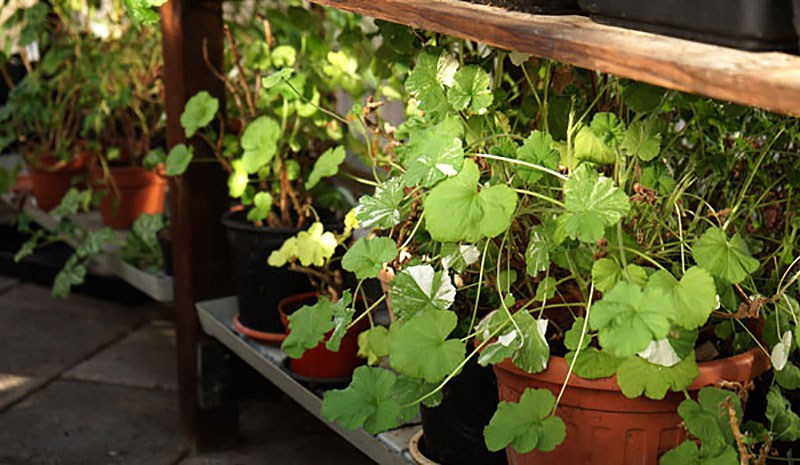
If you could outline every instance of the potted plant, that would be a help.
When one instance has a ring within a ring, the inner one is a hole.
[[[360,223],[413,237],[399,241],[400,271],[392,282],[392,308],[399,320],[388,329],[373,328],[364,337],[363,353],[387,357],[396,374],[380,368],[358,367],[348,389],[326,393],[322,414],[344,426],[375,432],[398,426],[422,402],[431,401],[471,358],[495,366],[501,400],[483,435],[490,451],[506,448],[512,463],[571,463],[719,461],[724,463],[763,459],[779,441],[796,441],[800,421],[779,386],[770,387],[760,410],[746,424],[741,401],[753,381],[772,364],[774,380],[784,389],[796,389],[797,262],[794,180],[788,175],[791,162],[775,154],[793,152],[793,120],[607,78],[542,63],[522,66],[523,85],[509,90],[491,86],[490,72],[475,65],[443,67],[448,51],[423,51],[405,86],[426,110],[400,152],[394,177],[381,181],[375,195],[361,198],[355,214]],[[523,100],[526,92],[536,101],[533,114],[517,114],[492,97],[498,93]],[[455,294],[468,296],[472,316],[459,332]],[[379,267],[386,260],[371,249],[359,261]],[[564,121],[553,119],[562,95],[569,97]],[[514,131],[521,121],[532,121],[535,130]],[[466,264],[463,272],[453,272],[452,260]],[[529,384],[520,387],[503,383],[522,378]],[[630,412],[637,418],[607,423]],[[602,446],[591,441],[602,428]],[[496,309],[478,324],[480,312]],[[594,401],[594,417],[583,409]],[[687,433],[703,445],[683,441]],[[726,164],[718,156],[735,153]],[[471,116],[452,118],[465,109]],[[454,79],[440,79],[446,69]],[[588,400],[590,390],[601,400]]]
[[[66,191],[85,177],[85,171],[90,152],[79,135],[85,112],[84,102],[90,90],[86,83],[86,76],[90,69],[81,60],[75,60],[76,54],[91,54],[96,41],[89,37],[82,37],[75,31],[48,17],[50,10],[46,4],[38,4],[26,9],[19,9],[8,19],[8,24],[20,24],[21,32],[16,42],[17,50],[27,72],[24,78],[16,84],[12,81],[6,82],[11,89],[6,102],[0,109],[0,150],[15,142],[19,148],[31,177],[34,195],[40,208],[47,211],[58,205]],[[41,60],[34,62],[29,58],[25,48],[34,42],[38,43],[39,50],[46,50]]]
[[[98,157],[89,172],[95,189],[102,194],[100,208],[104,223],[116,229],[128,229],[140,215],[162,214],[167,189],[163,165],[163,146],[165,142],[162,99],[161,62],[158,34],[149,34],[131,27],[121,37],[105,40],[98,51],[94,69],[103,71],[90,74],[98,104],[86,116],[83,133],[92,136]]]
[[[335,184],[321,181],[338,173],[346,155],[345,146],[368,153],[371,142],[351,144],[352,133],[363,132],[363,121],[373,116],[380,104],[369,104],[351,112],[347,118],[336,113],[337,89],[342,88],[352,101],[359,102],[372,91],[377,98],[389,84],[374,78],[369,70],[372,46],[356,16],[299,7],[268,9],[256,31],[227,28],[226,33],[231,68],[236,75],[211,68],[212,72],[224,82],[232,97],[227,111],[229,123],[224,123],[218,101],[204,91],[192,97],[187,103],[181,118],[187,137],[196,136],[211,149],[216,159],[229,176],[229,194],[236,207],[222,218],[233,246],[234,271],[239,311],[235,322],[241,330],[256,338],[275,341],[283,338],[284,330],[276,308],[284,297],[312,290],[306,278],[285,269],[265,266],[269,254],[304,229],[316,218],[328,229],[341,229],[341,213],[352,206],[351,194]],[[166,160],[167,175],[178,175],[186,169],[193,157],[191,148],[179,144],[171,150]],[[341,38],[334,48],[333,37]]]

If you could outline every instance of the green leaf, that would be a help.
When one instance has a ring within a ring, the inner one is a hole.
[[[778,384],[785,389],[791,390],[800,389],[800,368],[790,361],[786,365],[782,370],[775,372],[775,379]]]
[[[167,155],[165,153],[163,147],[157,147],[150,150],[147,154],[142,161],[142,165],[145,169],[150,170],[154,170],[159,165],[166,162]],[[0,142],[0,148],[2,145]]]
[[[400,403],[394,397],[392,391],[397,379],[394,374],[384,369],[363,366],[355,369],[350,385],[345,390],[332,390],[326,392],[323,399],[321,413],[327,420],[337,422],[344,428],[353,430],[362,427],[370,434],[375,434],[399,426],[402,409]]]
[[[479,260],[481,256],[480,250],[475,245],[461,245],[453,243],[442,244],[440,252],[442,259],[442,267],[447,270],[451,269],[457,273],[463,272],[467,266],[471,265]]]
[[[517,195],[511,188],[504,184],[484,187],[478,192],[479,171],[477,166],[472,160],[467,159],[458,175],[442,182],[431,190],[424,202],[427,228],[433,239],[442,242],[456,242],[464,240],[474,242],[484,236],[493,237],[505,231],[510,225],[512,215],[516,207]]]
[[[526,312],[519,312],[515,315],[515,319],[522,332],[521,336],[522,340],[521,346],[511,357],[513,364],[520,369],[529,373],[537,373],[546,370],[550,356],[549,346],[545,338],[548,320],[544,319],[535,319]]]
[[[663,196],[667,196],[674,190],[676,183],[663,164],[656,164],[643,167],[640,176],[640,183],[646,187],[654,190]]]
[[[642,292],[637,285],[620,281],[604,298],[594,304],[590,318],[590,326],[598,332],[599,344],[613,355],[623,358],[632,356],[646,349],[651,341],[665,338],[670,328],[670,322],[675,314],[674,306],[670,297],[659,289],[650,288]]]
[[[564,334],[564,344],[566,348],[573,351],[577,349],[583,329],[585,320],[583,317],[579,317],[574,320],[572,327]],[[583,342],[581,345],[581,350],[584,350],[591,343],[593,336],[588,331],[588,325],[587,327]]]
[[[244,151],[241,159],[242,163],[242,167],[248,174],[253,174],[271,161],[277,150],[277,143],[281,130],[279,124],[274,120],[266,116],[262,116],[249,123],[245,129],[241,139],[241,146]]]
[[[578,358],[574,366],[573,370],[576,375],[584,379],[594,379],[607,378],[615,374],[623,360],[616,357],[605,351],[599,350],[593,347],[587,347],[578,354]],[[568,363],[572,363],[575,356],[575,350],[566,353],[565,358]]]
[[[320,267],[324,265],[326,261],[332,257],[338,244],[335,235],[331,232],[325,232],[321,222],[316,222],[310,226],[308,230],[299,232],[297,236],[297,256],[302,266],[308,266],[312,265]]]
[[[623,102],[634,111],[640,113],[649,113],[655,111],[658,107],[666,90],[662,88],[639,82],[634,82],[625,86],[623,96]]]
[[[110,227],[106,227],[96,230],[87,232],[85,236],[74,252],[78,258],[84,258],[101,253],[103,250],[104,245],[108,244],[116,238],[114,231]]]
[[[453,56],[444,51],[436,53],[424,50],[418,55],[416,65],[407,78],[405,84],[406,90],[419,101],[418,109],[436,115],[446,112],[449,108],[443,87],[453,85],[454,76],[458,67],[458,62]]]
[[[622,190],[617,189],[611,179],[601,175],[587,165],[582,165],[574,171],[564,186],[565,206],[565,212],[558,218],[559,228],[566,236],[585,242],[594,243],[603,237],[606,228],[617,224],[623,216],[627,214],[630,208],[630,203],[628,198]]]
[[[616,160],[616,155],[614,150],[606,145],[588,126],[584,126],[578,132],[575,137],[574,146],[574,157],[578,160],[588,161],[600,164],[613,164]]]
[[[562,443],[566,436],[566,424],[558,417],[549,415],[555,403],[555,398],[549,390],[527,388],[520,397],[520,403],[500,402],[495,413],[489,423],[484,429],[485,444],[490,451],[498,451],[509,445],[517,452],[523,454],[535,449],[549,452]]]
[[[553,170],[557,170],[560,156],[558,151],[553,148],[553,140],[550,134],[534,130],[526,139],[521,147],[517,148],[516,155],[518,160],[537,165]],[[534,183],[541,179],[544,174],[542,171],[519,165],[516,169],[522,179],[529,183]]]
[[[622,142],[625,132],[625,125],[619,120],[615,114],[608,112],[601,112],[595,114],[591,123],[591,131],[608,147],[615,148]]]
[[[338,173],[339,165],[345,160],[346,154],[344,146],[337,146],[337,147],[326,150],[315,163],[308,179],[305,184],[305,188],[309,190],[315,186],[322,178],[336,175]]]
[[[617,371],[617,382],[623,394],[627,397],[632,398],[639,397],[644,393],[649,399],[663,399],[669,389],[680,391],[688,387],[699,374],[693,352],[691,355],[672,367],[667,367],[651,363],[637,356],[631,357],[621,363]]]
[[[165,174],[168,176],[177,176],[181,175],[185,172],[193,158],[193,151],[184,144],[181,143],[174,146],[170,151],[166,159],[166,167]]]
[[[266,192],[257,192],[253,198],[254,207],[247,213],[247,219],[252,222],[258,222],[263,221],[267,218],[271,211],[273,202],[272,196]]]
[[[657,157],[660,153],[661,135],[658,131],[657,121],[653,119],[634,121],[625,133],[624,138],[620,147],[624,151],[631,156],[636,156],[643,161],[650,161]]]
[[[530,229],[528,246],[525,253],[527,275],[536,276],[539,272],[547,270],[550,266],[551,254],[556,247],[552,240],[556,227],[555,222],[546,217],[541,224],[534,226]]]
[[[393,310],[400,319],[408,320],[418,314],[424,314],[431,310],[446,310],[451,306],[455,298],[456,292],[455,288],[452,284],[449,275],[444,271],[435,272],[431,265],[417,265],[408,267],[396,275],[392,281],[390,293]]]
[[[751,256],[746,244],[737,232],[729,241],[725,233],[722,229],[714,227],[706,231],[694,244],[692,254],[698,265],[708,271],[714,276],[732,284],[739,283],[759,267],[759,262]]]
[[[481,366],[486,366],[490,364],[500,363],[506,359],[512,357],[520,348],[522,344],[522,340],[519,335],[516,329],[512,328],[505,333],[499,336],[497,342],[486,345],[479,355],[478,362]]]
[[[669,273],[661,269],[651,276],[647,288],[658,288],[668,294],[672,295],[676,313],[676,322],[681,326],[687,329],[695,329],[704,325],[713,310],[717,307],[716,288],[713,278],[707,271],[699,267],[691,267],[684,275],[679,282]]]
[[[704,387],[698,394],[697,401],[690,399],[683,401],[678,408],[678,412],[685,424],[688,431],[694,436],[702,441],[702,449],[710,451],[720,451],[727,445],[733,445],[735,440],[730,425],[730,415],[725,405],[728,401],[734,409],[737,419],[741,423],[742,411],[740,401],[733,392],[711,387]]]
[[[232,163],[233,171],[229,176],[227,184],[228,184],[229,193],[230,197],[235,198],[242,197],[248,185],[248,174],[242,167],[241,160],[235,160]]]
[[[358,339],[358,357],[367,358],[368,365],[374,365],[384,357],[388,356],[390,352],[390,342],[388,329],[382,326],[374,326],[374,327],[359,334]]]
[[[141,214],[134,222],[131,229],[133,234],[147,244],[155,248],[158,248],[158,243],[157,232],[165,226],[163,218],[161,214]]]
[[[333,317],[333,304],[326,296],[320,296],[316,304],[309,306],[304,306],[288,316],[289,326],[289,334],[283,342],[281,348],[290,358],[301,358],[306,349],[315,348],[322,340],[325,334],[334,328]]]
[[[91,203],[92,193],[90,190],[80,190],[76,188],[70,188],[66,193],[59,204],[54,209],[50,211],[50,215],[60,218],[75,214],[82,210],[87,211]]]
[[[431,310],[422,313],[400,326],[392,326],[392,331],[397,333],[392,337],[390,359],[391,366],[400,373],[417,378],[423,378],[430,383],[436,383],[455,370],[465,357],[465,343],[456,339],[446,339],[456,326],[457,318],[453,312],[438,310]]]
[[[592,268],[592,280],[596,288],[602,292],[606,292],[613,288],[617,283],[626,279],[626,275],[615,260],[608,258],[601,258],[595,262]],[[640,286],[644,286],[647,282],[648,276],[645,269],[635,264],[628,264],[626,268],[627,274],[630,278],[632,282]]]
[[[659,465],[704,465],[700,457],[700,452],[694,441],[690,440],[686,440],[677,447],[664,454],[659,460]]]
[[[192,137],[198,130],[208,125],[213,119],[219,107],[219,101],[213,97],[206,91],[200,91],[188,100],[183,112],[180,117],[180,122],[185,132],[185,136],[188,138]]]
[[[262,87],[265,89],[269,89],[291,77],[294,71],[292,68],[283,68],[278,71],[266,77],[262,80]]]
[[[355,273],[357,279],[376,278],[378,274],[386,263],[392,261],[397,257],[398,251],[394,241],[387,237],[376,237],[372,239],[362,238],[355,242],[345,254],[342,260],[342,267],[346,270]]]
[[[438,385],[425,382],[424,380],[409,377],[404,375],[400,375],[393,389],[393,394],[401,403],[401,405],[417,403],[418,399],[428,395],[432,391],[438,387]],[[439,405],[444,397],[441,390],[425,398],[423,404],[428,407],[435,407]],[[417,413],[417,409],[412,409],[410,417],[405,418],[405,421],[411,421]]]
[[[447,95],[450,105],[455,111],[465,110],[478,115],[484,114],[493,101],[493,95],[489,89],[490,83],[490,78],[489,74],[477,65],[469,65],[459,70],[455,73],[452,86],[449,90]]]
[[[549,276],[544,279],[538,283],[534,297],[534,301],[539,302],[544,302],[554,297],[556,290],[556,280],[552,277]]]
[[[401,219],[400,203],[404,196],[403,190],[400,178],[395,178],[377,187],[373,196],[366,195],[361,197],[356,208],[356,218],[361,226],[365,228],[378,227],[378,228],[387,229],[397,225]]]
[[[457,117],[451,116],[446,118],[435,126],[412,132],[406,147],[404,158],[407,166],[407,170],[403,177],[405,185],[409,187],[417,186],[428,187],[432,186],[441,180],[451,176],[455,176],[461,168],[464,160],[464,152],[461,138],[463,134],[463,125]]]
[[[797,441],[800,437],[800,418],[791,408],[791,404],[781,393],[780,389],[776,386],[772,386],[767,395],[767,401],[766,416],[770,422],[770,429],[774,435],[774,439],[778,441]]]
[[[86,274],[86,267],[82,264],[78,263],[76,254],[69,258],[64,266],[55,277],[51,292],[52,297],[61,298],[68,298],[72,286],[83,284]]]
[[[332,306],[334,327],[333,331],[326,343],[326,347],[329,351],[338,352],[342,340],[346,334],[349,325],[352,321],[355,313],[355,308],[349,304],[353,301],[349,290],[345,290],[337,303]]]

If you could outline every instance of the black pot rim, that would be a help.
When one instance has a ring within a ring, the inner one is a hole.
[[[246,220],[246,216],[242,219],[237,218],[237,216],[246,214],[247,210],[229,210],[223,214],[220,221],[225,226],[230,229],[248,232],[263,233],[295,234],[302,230],[297,228],[275,228],[267,226],[258,226]]]

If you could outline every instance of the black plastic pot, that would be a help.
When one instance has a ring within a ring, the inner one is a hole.
[[[172,245],[171,235],[171,231],[169,227],[165,227],[157,231],[156,235],[163,258],[164,262],[164,271],[166,275],[171,276],[173,275]]]
[[[486,449],[483,436],[483,429],[489,422],[497,407],[498,397],[495,377],[490,367],[482,367],[472,358],[459,375],[453,378],[443,389],[443,399],[440,405],[434,408],[422,406],[421,415],[424,434],[424,453],[427,458],[444,465],[505,465],[507,461],[505,451],[491,453]]]
[[[285,240],[297,234],[298,229],[276,229],[254,225],[246,219],[246,211],[231,211],[222,216],[222,222],[227,229],[228,237],[232,247],[233,261],[233,268],[239,313],[239,322],[250,329],[271,333],[284,333],[284,328],[277,309],[278,303],[285,298],[295,294],[313,291],[305,275],[290,271],[285,267],[280,268],[270,267],[267,263],[268,257],[273,250],[279,249]]]
[[[579,0],[580,6],[598,22],[663,34],[703,42],[750,50],[797,50],[797,39],[792,19],[792,0],[664,0],[654,1],[632,0]]]
[[[463,0],[473,3],[496,6],[505,9],[525,12],[535,14],[567,14],[579,12],[578,0]]]

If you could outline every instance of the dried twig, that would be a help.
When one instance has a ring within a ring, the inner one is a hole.
[[[241,57],[233,39],[232,34],[229,27],[226,25],[224,29],[226,37],[229,43],[233,57],[233,61],[238,71],[238,76],[239,84],[244,94],[251,119],[256,117],[256,110],[252,95],[245,79],[244,69],[241,64]]]
[[[739,427],[737,416],[730,397],[727,397],[722,405],[727,411],[729,418],[729,422],[732,431],[735,438],[740,458],[740,465],[748,465],[750,462],[751,456],[745,443],[745,438]]]
[[[238,91],[231,81],[216,69],[211,63],[209,59],[208,52],[207,40],[203,39],[203,58],[208,68],[215,77],[224,83],[229,92],[234,98],[235,103],[239,109],[240,113],[239,120],[243,128],[246,124],[246,122],[244,118],[245,110]]]

